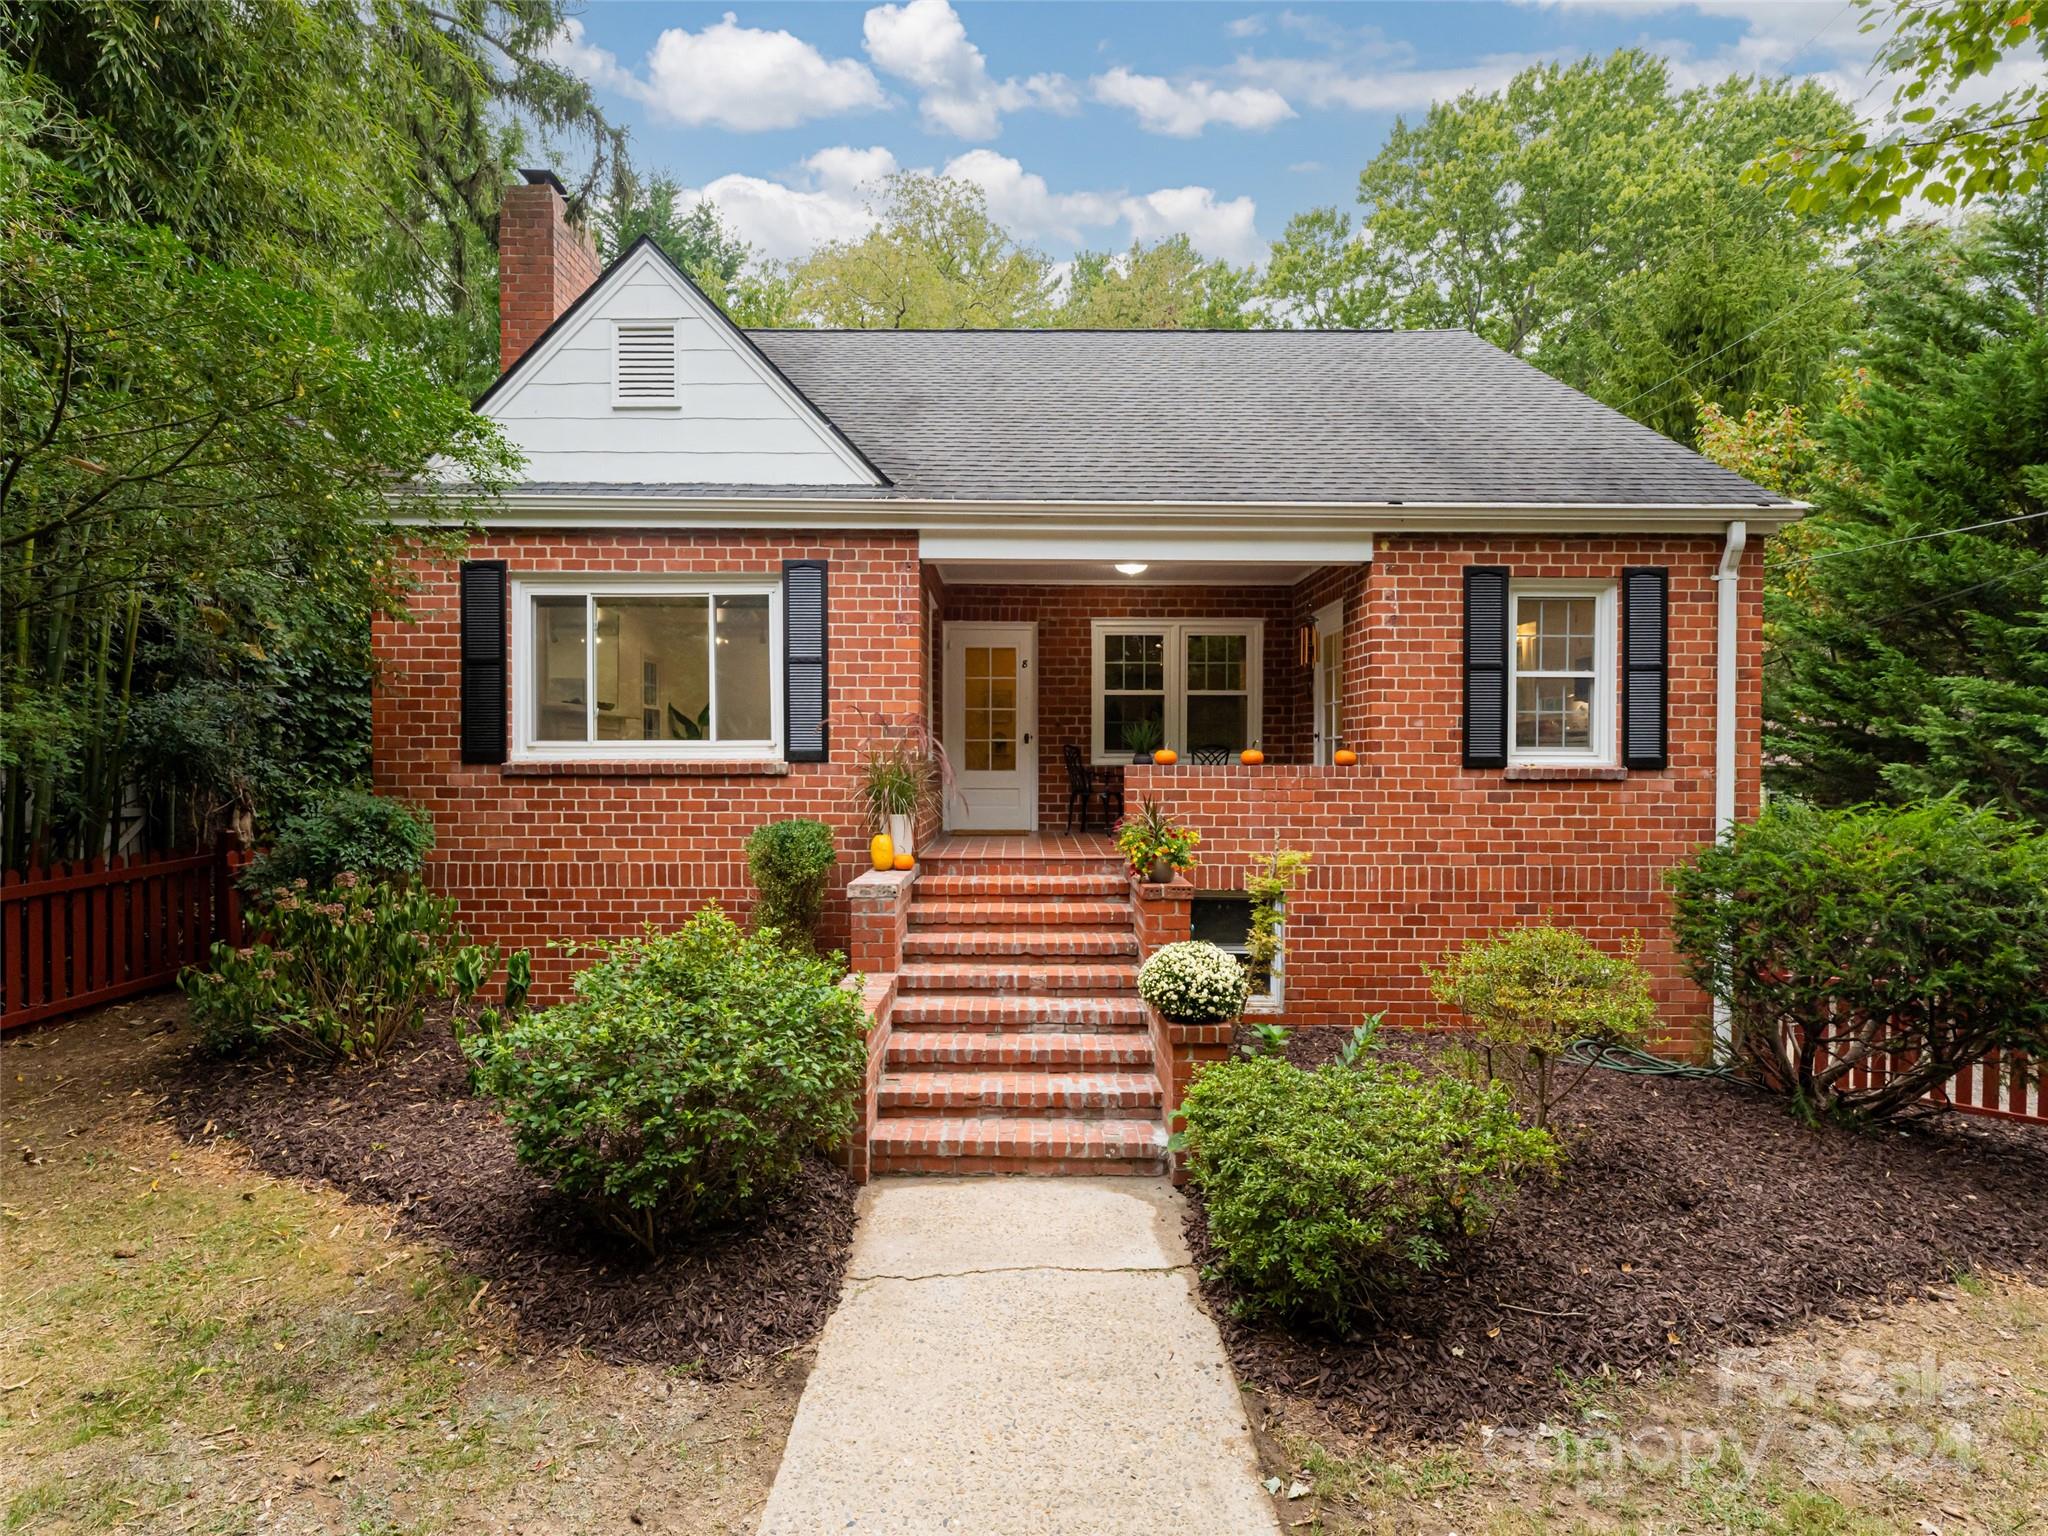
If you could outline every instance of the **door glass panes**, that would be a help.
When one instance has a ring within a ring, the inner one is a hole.
[[[712,738],[708,595],[598,597],[595,601],[596,740],[602,741],[708,741]]]
[[[1594,741],[1598,662],[1596,603],[1592,597],[1517,597],[1516,604],[1515,670],[1515,745],[1519,749],[1591,750]]]
[[[1342,659],[1343,637],[1341,631],[1321,635],[1318,640],[1318,716],[1323,760],[1327,762],[1342,740]]]
[[[964,731],[964,768],[971,772],[1008,772],[1016,770],[1018,755],[1018,650],[1013,646],[969,646],[963,651]]]
[[[1104,635],[1104,751],[1113,757],[1134,750],[1134,742],[1148,740],[1152,746],[1164,745],[1166,716],[1166,639],[1162,633],[1111,633]]]
[[[588,727],[586,654],[587,599],[579,595],[536,598],[533,613],[534,736],[539,741],[586,741]]]
[[[772,716],[770,600],[766,593],[719,595],[714,604],[714,653],[717,679],[716,738],[722,741],[766,741],[773,735]]]

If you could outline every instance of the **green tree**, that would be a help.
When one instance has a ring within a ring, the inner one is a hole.
[[[1696,435],[1696,396],[1739,411],[1761,401],[1805,403],[1820,386],[1853,310],[1854,276],[1833,258],[1838,226],[1789,212],[1778,198],[1741,182],[1741,167],[1781,135],[1845,126],[1849,109],[1818,85],[1744,79],[1676,92],[1661,59],[1628,49],[1606,58],[1528,68],[1495,93],[1473,92],[1433,107],[1419,124],[1400,119],[1359,181],[1364,217],[1356,233],[1336,209],[1297,216],[1273,251],[1265,289],[1285,318],[1301,324],[1465,327],[1684,442]]]
[[[2048,87],[2039,68],[2015,70],[2021,81],[1990,100],[1957,100],[1967,84],[2031,54],[2048,61],[2048,28],[2036,21],[2034,0],[1904,0],[1888,6],[1877,0],[1855,0],[1866,13],[1865,31],[1891,24],[1872,69],[1897,77],[1890,127],[1861,122],[1826,134],[1786,135],[1754,165],[1751,179],[1783,185],[1792,206],[1805,212],[1832,209],[1852,217],[1887,218],[1899,213],[1908,197],[1915,195],[1944,206],[2027,192],[2048,168]]]
[[[606,200],[593,209],[592,225],[601,258],[610,263],[642,236],[651,236],[672,262],[694,277],[704,273],[722,287],[738,278],[753,254],[748,244],[727,224],[714,203],[702,201],[683,208],[681,184],[671,175],[659,172],[643,181],[630,165],[621,166]]]
[[[1766,600],[1772,643],[1766,670],[1767,759],[1776,785],[1832,806],[1960,791],[1973,803],[1996,802],[2035,817],[2048,816],[2048,318],[2042,306],[2041,253],[2048,240],[2048,187],[1949,232],[1922,228],[1887,237],[1882,258],[1870,267],[1867,330],[1855,346],[1856,388],[1815,430],[1826,456],[1805,483],[1819,510],[1802,529],[1803,547],[1777,556]]]
[[[990,217],[982,189],[968,182],[914,173],[898,173],[884,180],[873,208],[878,225],[859,239],[828,242],[790,272],[789,312],[817,326],[853,329],[1013,328],[1041,324],[1049,312],[1054,273],[1045,254],[1019,244]]]
[[[1065,299],[1052,319],[1060,327],[1108,329],[1245,329],[1258,318],[1252,306],[1259,287],[1253,270],[1202,258],[1185,234],[1175,234],[1148,245],[1135,241],[1125,253],[1083,251],[1076,254]]]

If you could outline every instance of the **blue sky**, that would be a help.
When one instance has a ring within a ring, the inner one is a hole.
[[[1494,88],[1526,64],[1642,45],[1667,57],[1680,84],[1753,72],[1822,77],[1872,110],[1886,103],[1866,70],[1871,44],[1845,0],[1507,0],[1422,0],[1377,4],[969,3],[965,0],[899,0],[890,4],[693,4],[664,0],[594,0],[556,42],[556,57],[594,84],[609,111],[632,128],[635,159],[711,199],[764,255],[783,259],[866,226],[864,189],[892,169],[940,170],[982,184],[994,212],[1014,233],[1056,256],[1184,231],[1209,255],[1253,261],[1296,211],[1319,204],[1352,205],[1357,177],[1395,119],[1471,88]]]

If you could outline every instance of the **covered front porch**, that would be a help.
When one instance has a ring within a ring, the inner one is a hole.
[[[1106,831],[1124,808],[1126,768],[1167,747],[1190,769],[1235,765],[1249,748],[1274,765],[1328,764],[1352,734],[1361,734],[1369,538],[1286,545],[1262,541],[1209,541],[1207,550],[1133,540],[1128,548],[1077,539],[1063,556],[1006,557],[985,548],[926,552],[923,564],[924,640],[930,663],[928,709],[945,746],[951,772],[943,819],[946,831],[961,835]]]

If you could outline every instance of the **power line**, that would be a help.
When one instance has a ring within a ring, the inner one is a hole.
[[[1778,562],[1780,568],[1808,564],[1845,555],[1859,554],[1952,535],[1979,531],[2047,517],[2048,509],[1961,527],[1936,530],[1875,543],[1822,551]]]

